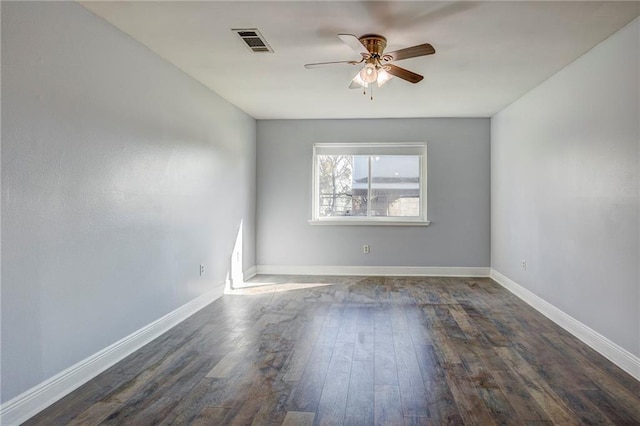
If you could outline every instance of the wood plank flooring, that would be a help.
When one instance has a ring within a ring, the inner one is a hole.
[[[365,277],[308,277],[258,276],[251,281],[264,286],[237,291],[218,300],[25,423],[29,425],[342,425],[495,425],[593,424],[640,425],[640,383],[489,279],[469,278]]]

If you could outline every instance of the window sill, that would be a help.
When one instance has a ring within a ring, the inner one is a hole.
[[[432,223],[429,221],[400,221],[386,220],[382,221],[368,220],[341,220],[308,220],[309,225],[334,226],[428,226]]]

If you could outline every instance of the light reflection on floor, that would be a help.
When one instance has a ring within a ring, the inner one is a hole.
[[[237,289],[230,289],[224,292],[225,294],[234,295],[251,295],[289,291],[319,287],[331,286],[335,283],[327,283],[313,282],[307,283],[289,282],[285,283],[263,282],[251,282],[249,283],[244,283],[250,285],[250,286]]]

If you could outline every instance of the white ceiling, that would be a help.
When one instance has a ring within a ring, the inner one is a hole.
[[[549,1],[545,2],[414,2],[312,1],[202,2],[170,1],[112,2],[81,2],[88,9],[130,35],[180,69],[257,119],[286,118],[469,117],[490,117],[632,20],[640,14],[640,2]],[[379,33],[389,39],[386,52],[427,42],[436,47],[435,55],[401,61],[396,64],[425,76],[423,81],[415,85],[396,78],[374,92],[374,102],[357,90],[347,88],[358,69],[350,64],[307,70],[304,63],[359,59],[357,55],[337,37],[337,33]],[[259,28],[275,53],[252,53],[230,28]]]

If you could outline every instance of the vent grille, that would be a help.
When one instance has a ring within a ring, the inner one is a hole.
[[[258,29],[254,28],[248,29],[232,29],[233,32],[237,33],[240,38],[249,49],[254,52],[273,52],[273,50],[266,41]]]

